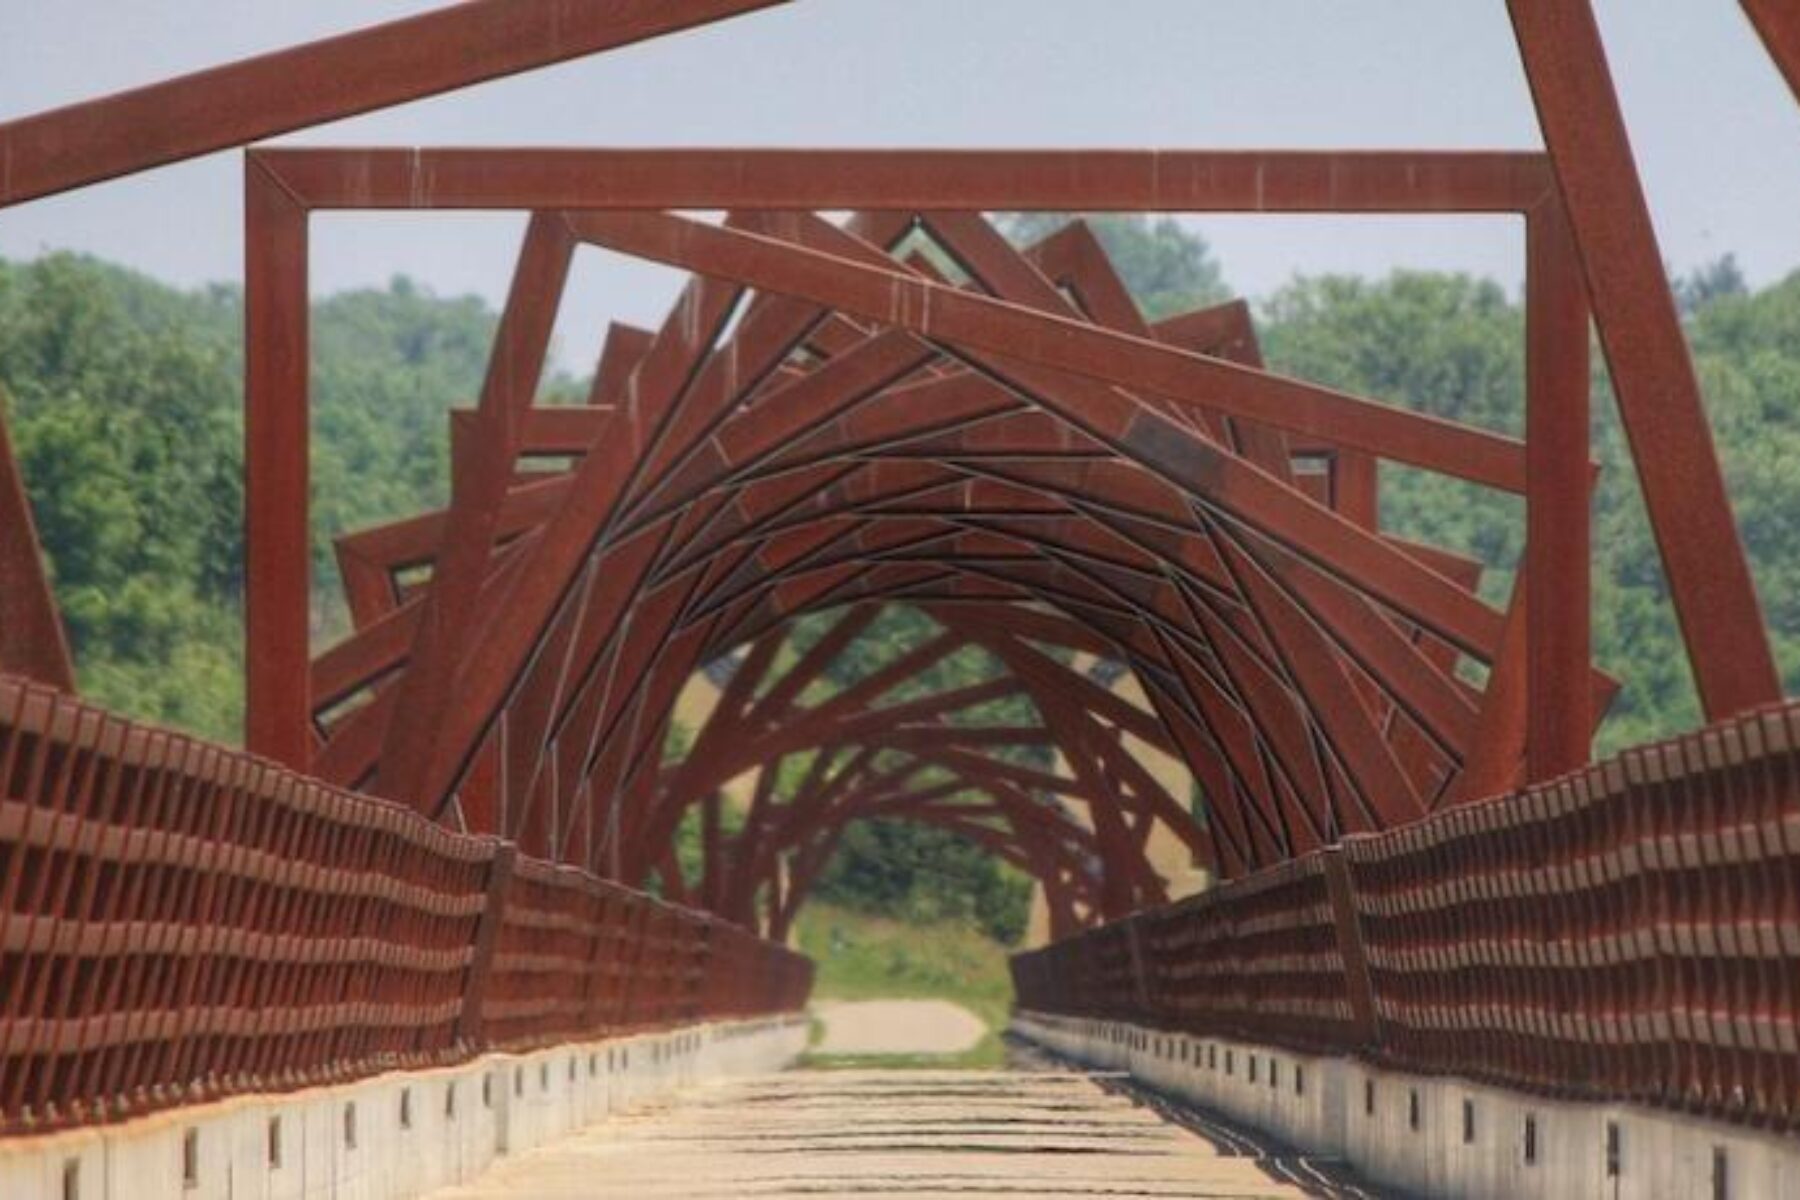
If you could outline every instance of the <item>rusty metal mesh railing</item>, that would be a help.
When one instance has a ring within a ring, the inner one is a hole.
[[[1800,1121],[1800,705],[1764,710],[1624,754],[1542,786],[1433,816],[1403,830],[1365,837],[1016,957],[1012,967],[1021,1008],[1352,1054],[1408,1070],[1449,1074],[1568,1097],[1639,1102],[1787,1129]]]
[[[811,986],[810,962],[739,928],[573,870],[523,858],[503,841],[458,835],[395,806],[327,787],[244,754],[128,721],[49,689],[0,678],[0,1134],[106,1119],[247,1090],[277,1090],[393,1068],[455,1061],[489,1048],[514,1048],[694,1022],[799,1009]]]

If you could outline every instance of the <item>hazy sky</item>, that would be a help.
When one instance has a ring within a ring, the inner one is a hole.
[[[1501,0],[797,0],[785,8],[312,131],[290,140],[327,144],[1313,147],[1516,148],[1541,145]],[[1596,0],[1666,258],[1681,271],[1734,251],[1753,283],[1770,282],[1800,265],[1800,111],[1732,0]],[[0,0],[0,117],[10,117],[435,5],[429,0]],[[233,152],[0,212],[0,255],[19,257],[64,247],[93,252],[181,284],[241,279],[240,162]],[[1522,238],[1502,219],[1338,219],[1243,217],[1198,221],[1237,291],[1262,297],[1298,272],[1383,272],[1397,266],[1470,269],[1518,286]],[[326,216],[315,220],[314,291],[375,284],[404,271],[443,294],[503,295],[523,222],[517,216]],[[669,273],[583,250],[558,335],[565,363],[585,368],[607,318],[654,321],[673,292]]]

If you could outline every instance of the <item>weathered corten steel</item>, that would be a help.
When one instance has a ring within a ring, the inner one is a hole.
[[[709,846],[698,894],[708,908],[749,924],[758,918],[750,906],[784,854],[798,853],[803,861],[767,916],[771,937],[782,934],[827,855],[822,852],[846,822],[869,816],[907,817],[948,827],[1046,880],[1053,928],[1072,930],[1081,912],[1125,911],[1166,895],[1164,884],[1144,856],[1141,840],[1120,840],[1126,830],[1145,833],[1159,820],[1183,840],[1197,861],[1212,858],[1210,836],[1098,720],[1104,713],[1154,749],[1174,751],[1153,718],[1009,630],[1006,605],[934,605],[927,610],[947,629],[943,636],[819,706],[795,706],[795,700],[840,650],[876,617],[877,605],[852,605],[786,674],[768,679],[786,632],[779,627],[759,637],[734,673],[687,759],[658,788],[651,819],[662,824],[638,835],[637,844],[666,841],[669,826],[695,803],[710,804],[724,783],[758,765],[769,764],[728,859]],[[1012,677],[872,708],[885,694],[968,646],[980,646],[1007,668]],[[951,724],[956,714],[1010,695],[1029,696],[1044,725]],[[806,782],[792,800],[777,805],[770,790],[785,756],[814,754]],[[1057,748],[1073,770],[1062,776],[991,754],[999,747]],[[1069,818],[1066,806],[1099,806],[1093,829]],[[1034,637],[1056,640],[1055,619],[1032,626]],[[624,861],[643,861],[644,851],[632,848]]]
[[[861,598],[1011,599],[1070,613],[1145,677],[1163,734],[1208,788],[1217,834],[1200,857],[1228,873],[1517,782],[1526,764],[1528,711],[1537,715],[1542,773],[1584,761],[1599,690],[1558,685],[1587,675],[1585,591],[1546,600],[1536,670],[1500,661],[1505,624],[1444,561],[1372,530],[1369,462],[1384,456],[1505,489],[1529,490],[1526,445],[1267,373],[1240,305],[1213,319],[1230,343],[1181,345],[1194,326],[1147,326],[1083,225],[1022,254],[959,203],[1276,210],[1515,211],[1533,229],[1531,367],[1541,423],[1587,373],[1583,308],[1546,161],[1532,155],[1063,153],[255,151],[247,177],[276,209],[269,238],[251,228],[253,322],[271,347],[301,341],[305,208],[581,200],[583,208],[533,217],[482,404],[457,422],[453,509],[343,538],[338,548],[358,635],[319,658],[304,726],[294,711],[300,641],[260,637],[252,732],[268,754],[314,743],[299,764],[443,814],[446,805],[478,823],[634,879],[658,870],[690,793],[641,826],[669,704],[689,672],[781,616]],[[555,303],[574,245],[583,240],[700,271],[661,332],[610,342],[587,410],[533,409]],[[303,357],[266,377],[252,365],[251,407],[282,434],[252,441],[252,514],[285,530],[273,555],[302,572],[307,534],[293,507],[305,409]],[[1586,507],[1586,440],[1555,436],[1539,447],[1539,513]],[[729,206],[748,197],[784,211],[735,210],[722,228],[631,205]],[[250,608],[296,629],[305,612],[254,571]],[[1549,523],[1535,554],[1586,558],[1583,522]],[[1352,467],[1314,496],[1292,469],[1296,450]],[[905,246],[925,236],[971,277],[959,287],[937,279]],[[1489,664],[1503,684],[1484,700],[1453,674],[1459,651]],[[796,209],[879,201],[844,229]],[[548,454],[577,459],[564,475],[518,469]],[[401,597],[397,572],[425,564],[433,575]],[[1471,755],[1484,769],[1482,790],[1455,785]],[[502,740],[515,765],[500,773],[480,765]],[[1090,804],[1086,816],[1116,850],[1120,839]],[[266,453],[273,487],[254,486]],[[490,781],[526,790],[496,800]]]
[[[0,124],[0,208],[231,147],[615,48],[790,2],[785,0],[465,0],[432,11]]]
[[[1686,339],[1682,330],[1589,0],[1507,0],[1543,132],[1592,299],[1593,313],[1645,501],[1704,712],[1714,720],[1782,698],[1781,684],[1742,544],[1738,537]]]
[[[1505,214],[1524,212],[1554,190],[1554,180],[1542,154],[1512,151],[1056,150],[878,150],[318,148],[262,147],[249,154],[266,162],[306,207],[323,210],[524,209],[658,210],[662,209],[977,211],[1389,213],[1414,212]]]
[[[1547,152],[250,149],[245,156],[248,743],[259,759],[135,726],[81,705],[4,429],[0,450],[0,669],[55,686],[0,679],[0,948],[23,968],[0,994],[0,1126],[21,1127],[458,1053],[799,1004],[808,968],[749,931],[784,937],[850,822],[877,817],[932,823],[1041,880],[1055,946],[1017,962],[1020,996],[1032,1007],[1352,1050],[1423,1068],[1792,1125],[1798,1101],[1792,876],[1794,710],[1767,708],[1781,689],[1588,0],[1508,0]],[[1460,213],[1522,220],[1526,236],[1524,438],[1464,426],[1268,371],[1241,301],[1148,321],[1081,213]],[[482,392],[450,417],[450,504],[334,540],[354,634],[316,655],[310,641],[308,236],[313,211],[507,209],[530,215]],[[0,127],[0,206],[778,4],[780,0],[477,0]],[[1585,765],[1614,684],[1590,665],[1589,317],[1597,325],[1706,715],[1737,719],[1597,768]],[[573,254],[592,244],[691,274],[660,328],[609,330],[585,405],[536,402]],[[1480,599],[1482,564],[1380,528],[1382,459],[1525,497],[1526,550],[1504,609]],[[895,657],[846,678],[838,665],[896,604],[914,606],[933,632]],[[685,756],[664,762],[676,699],[698,670],[730,671]],[[1149,848],[1162,835],[1229,883],[1174,908]],[[1775,0],[1741,4],[1800,95],[1800,19]],[[1059,211],[1076,218],[1033,246],[1012,246],[985,213]],[[1204,797],[1203,815],[1147,766],[1153,753],[1183,765]],[[722,791],[756,771],[740,828],[726,833]],[[934,685],[951,659],[982,663],[973,683]],[[698,873],[676,851],[685,823],[698,825]]]
[[[0,393],[0,668],[72,693],[75,689],[74,669],[67,640],[44,567],[30,503],[6,427],[4,395]]]
[[[1236,880],[1189,900],[1096,928],[1012,960],[1021,1007],[1075,1019],[1117,1019],[1190,1034],[1247,1038],[1572,1098],[1638,1102],[1786,1131],[1800,1125],[1800,938],[1796,937],[1793,882],[1800,869],[1800,707],[1786,703],[1642,748],[1489,803],[1440,813],[1402,831],[1346,839],[1342,845]]]
[[[592,1038],[713,1018],[794,1011],[804,1004],[812,968],[803,958],[730,924],[562,866],[519,856],[509,843],[455,833],[391,805],[344,793],[241,753],[121,719],[29,681],[0,676],[0,944],[8,965],[0,999],[0,1136],[125,1116],[239,1092],[287,1089],[408,1066],[443,1064],[493,1049]]]
[[[1742,7],[1761,37],[1771,56],[1794,92],[1796,99],[1800,101],[1800,10],[1785,0],[1741,0]]]

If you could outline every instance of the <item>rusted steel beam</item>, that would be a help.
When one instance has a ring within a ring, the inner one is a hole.
[[[727,418],[770,391],[782,388],[783,368],[795,347],[835,319],[829,309],[807,302],[765,292],[754,296],[728,341],[716,349],[705,366],[655,430],[635,474],[620,518],[628,522],[649,493],[672,478],[685,478],[711,463],[706,456],[712,451],[703,443]],[[874,218],[854,217],[852,225],[883,245],[902,237],[910,224],[902,214],[887,214]],[[768,219],[754,213],[743,220],[746,227],[756,232],[767,227]],[[908,370],[912,363],[892,368],[893,372]],[[931,356],[928,351],[920,352],[919,362]],[[805,376],[793,383],[804,385]],[[856,344],[867,340],[856,335]]]
[[[590,566],[547,632],[508,710],[509,720],[504,750],[507,787],[513,795],[543,797],[541,806],[547,808],[546,833],[555,857],[569,859],[564,840],[570,822],[564,808],[574,791],[560,779],[560,761],[555,752],[555,722],[565,700],[586,612],[585,596],[594,586],[595,568]]]
[[[1031,540],[1037,540],[1039,534],[1032,532],[1030,527],[1021,527],[1018,534],[1024,538],[1031,538]],[[994,522],[985,522],[992,527],[1000,527]],[[1038,524],[1039,529],[1042,529],[1042,525]]]
[[[589,556],[614,501],[628,485],[641,448],[635,437],[610,438],[587,456],[573,478],[569,503],[559,510],[530,547],[522,570],[498,603],[497,610],[508,612],[508,625],[483,638],[463,660],[454,694],[441,697],[444,726],[429,766],[416,790],[422,800],[445,796],[466,762],[466,750],[487,726],[539,634]],[[656,413],[669,403],[688,378],[730,312],[734,291],[702,288],[693,314],[706,309],[707,317],[690,319],[686,307],[657,340],[638,372],[639,388],[647,412]]]
[[[1800,10],[1786,0],[1740,0],[1742,8],[1761,38],[1766,48],[1786,79],[1796,98],[1800,101]]]
[[[1532,211],[1527,220],[1526,345],[1527,392],[1526,405],[1528,470],[1526,560],[1527,580],[1527,781],[1549,779],[1586,764],[1594,724],[1588,682],[1592,659],[1591,612],[1591,475],[1588,468],[1590,363],[1588,310],[1579,265],[1563,214],[1553,202]]]
[[[1328,544],[1300,533],[1304,521],[1310,519],[1310,515],[1301,509],[1295,509],[1287,503],[1287,497],[1268,488],[1264,488],[1259,480],[1234,470],[1231,462],[1225,461],[1215,455],[1211,455],[1210,460],[1214,464],[1217,471],[1226,471],[1231,478],[1267,497],[1268,504],[1277,504],[1281,507],[1285,507],[1294,520],[1300,520],[1301,524],[1291,524],[1291,522],[1283,522],[1283,538],[1289,538],[1309,543],[1324,552],[1331,552],[1336,555],[1337,549],[1348,549],[1348,547],[1339,547],[1340,538]],[[1040,371],[1033,374],[1021,374],[1019,367],[1012,367],[1013,383],[1018,383],[1022,380],[1029,380],[1039,396],[1050,396],[1067,388],[1067,382],[1062,380],[1052,381]],[[1411,573],[1411,564],[1400,561],[1394,565],[1398,569],[1383,576],[1372,570],[1359,575],[1365,585],[1370,585],[1374,579],[1380,578],[1393,583],[1399,583],[1399,579]],[[1068,414],[1081,414],[1078,418],[1088,422],[1103,418],[1094,409],[1093,403],[1084,403],[1084,405],[1075,405],[1075,403],[1068,403],[1059,409]],[[1457,637],[1467,646],[1481,646],[1484,638],[1479,635],[1474,635],[1474,640],[1469,640],[1476,626],[1467,626],[1467,630]],[[1267,503],[1257,509],[1249,508],[1249,499],[1246,495],[1242,501],[1245,507],[1238,508],[1238,515],[1245,515],[1251,511],[1267,514]],[[1190,471],[1174,471],[1173,479],[1202,479],[1203,475],[1196,475]],[[1466,596],[1444,597],[1453,607],[1470,598]],[[1100,403],[1100,396],[1096,394],[1088,394],[1084,393],[1084,401],[1091,399],[1096,403]],[[1360,531],[1353,531],[1350,535],[1350,542],[1360,542],[1356,535]],[[1173,446],[1168,446],[1168,450],[1174,454]],[[717,230],[725,233],[729,234],[729,230]],[[584,222],[593,218],[583,218]],[[1129,431],[1124,437],[1130,437]],[[833,259],[833,263],[837,263],[837,259]],[[1403,605],[1407,601],[1400,601]],[[1167,471],[1175,468],[1166,468]],[[1143,439],[1147,434],[1138,439]],[[1318,514],[1323,517],[1323,512]]]
[[[612,407],[587,407],[557,406],[529,408],[520,415],[524,423],[519,440],[519,455],[524,456],[576,457],[584,454],[615,416]],[[460,408],[451,411],[454,439],[477,439],[476,410]]]
[[[778,724],[739,741],[722,734],[710,740],[705,753],[691,756],[667,784],[652,816],[649,837],[653,842],[672,835],[685,808],[700,796],[761,765],[812,748],[830,745],[865,745],[877,740],[897,723],[929,720],[1019,691],[1019,684],[1005,680],[994,680],[881,710],[867,710],[861,702],[841,703],[842,696],[793,715]],[[913,679],[926,661],[920,656],[899,672],[890,668],[881,673],[895,678],[894,687]]]
[[[1512,439],[1351,397],[1314,385],[1212,359],[1011,304],[744,230],[714,227],[665,213],[570,213],[578,234],[610,249],[772,291],[798,295],[860,317],[887,322],[926,338],[1175,400],[1204,395],[1210,407],[1470,481],[1514,491],[1524,489],[1523,449]],[[1114,414],[1096,413],[1090,420],[1102,424]]]
[[[768,689],[744,715],[744,722],[753,727],[767,724],[782,718],[791,710],[804,689],[822,675],[837,659],[881,614],[882,607],[874,605],[853,605]]]
[[[1552,185],[1543,156],[1537,152],[1064,150],[643,150],[329,149],[263,147],[250,151],[315,208],[885,210],[1380,213],[1406,212],[1517,213],[1531,207]]]
[[[1715,720],[1781,699],[1782,689],[1747,560],[1737,531],[1686,339],[1680,324],[1595,19],[1588,0],[1507,0],[1519,48],[1585,275],[1594,315],[1704,713]]]
[[[1354,591],[1325,576],[1277,544],[1268,540],[1246,539],[1244,549],[1305,608],[1309,609],[1345,654],[1382,686],[1384,693],[1410,715],[1446,751],[1460,756],[1478,736],[1475,705],[1459,691],[1448,668],[1417,652],[1417,646]]]
[[[525,71],[601,52],[775,5],[786,0],[464,0],[435,10],[0,124],[0,207]]]
[[[1229,828],[1236,830],[1240,862],[1248,869],[1289,856],[1295,836],[1307,836],[1304,815],[1299,822],[1302,834],[1290,835],[1284,829],[1282,783],[1260,744],[1258,729],[1247,707],[1237,702],[1232,692],[1209,674],[1186,646],[1170,645],[1170,661],[1180,687],[1178,697],[1162,693],[1154,698],[1173,728],[1209,740],[1212,759],[1230,768],[1222,785],[1208,790],[1209,809]],[[1190,761],[1207,762],[1208,754],[1189,754]]]
[[[924,610],[944,623],[968,633],[1002,659],[1015,673],[1028,677],[1036,667],[1063,666],[1028,644],[1031,640],[1057,642],[1041,624],[1035,628],[1022,622],[1020,617],[1043,615],[1009,606],[970,604],[925,604]],[[1175,752],[1168,730],[1158,723],[1157,717],[1083,675],[1063,669],[1055,677],[1057,686],[1072,689],[1081,701],[1083,709],[1164,752]]]
[[[861,739],[869,746],[911,746],[915,753],[931,753],[934,748],[943,744],[965,742],[973,732],[953,726],[939,728],[935,742],[908,738],[896,739],[896,734],[905,728],[904,722],[919,719],[917,715],[962,702],[952,697],[947,696],[941,699],[890,707],[870,716],[860,716],[847,713],[848,723],[839,722],[834,734],[824,735],[831,738],[850,737]],[[993,768],[981,766],[978,757],[961,757],[956,760],[962,767],[975,769],[970,781],[971,786],[997,787],[1002,781],[993,771],[1017,770],[997,763]],[[731,705],[721,705],[716,711],[704,739],[715,729],[734,727],[737,723],[730,718]],[[759,747],[756,755],[762,762],[779,761],[780,754],[771,754],[766,747]],[[733,680],[734,684],[747,677],[753,679],[761,672],[753,670],[747,674],[741,669]],[[1071,683],[1078,681],[1059,664],[1051,663],[1058,675],[1066,676]],[[1145,885],[1151,888],[1151,896],[1159,892],[1161,884],[1146,879]],[[1038,695],[1067,694],[1053,687],[1049,692],[1033,692]],[[1101,743],[1098,748],[1104,753],[1108,748],[1118,750],[1113,743]],[[1186,812],[1174,812],[1174,816],[1183,821],[1187,820]],[[1141,864],[1130,873],[1142,876]],[[1103,825],[1111,814],[1103,813],[1101,817]],[[986,739],[977,737],[975,744],[985,744]],[[759,787],[759,796],[766,795],[765,788]],[[1164,795],[1163,802],[1173,805]],[[1100,802],[1098,796],[1093,796],[1095,803]]]
[[[1327,843],[1337,832],[1324,781],[1324,765],[1305,719],[1304,702],[1289,686],[1288,680],[1218,613],[1205,604],[1190,603],[1206,645],[1218,659],[1218,672],[1196,671],[1188,677],[1189,691],[1197,694],[1229,692],[1247,715],[1254,752],[1266,759],[1266,808],[1284,830],[1284,844],[1291,853]],[[1180,652],[1192,662],[1197,656],[1185,645]]]
[[[1144,851],[1150,828],[1158,825],[1186,845],[1194,861],[1217,869],[1217,855],[1207,830],[1156,779],[1091,713],[1076,703],[1064,681],[1080,677],[1074,672],[1039,672],[1027,679],[1032,701],[1056,739],[1060,753],[1099,796],[1088,805],[1097,831],[1103,816],[1109,824],[1135,814],[1138,832],[1134,844],[1124,849],[1125,861],[1114,861],[1113,870],[1130,872],[1136,889],[1135,904],[1145,903],[1145,897],[1166,894],[1166,886],[1151,868]],[[1114,778],[1129,783],[1129,796],[1111,782]]]
[[[864,818],[903,818],[934,825],[965,837],[1030,874],[1048,873],[1051,878],[1068,877],[1099,908],[1100,886],[1089,869],[1101,854],[1095,834],[1036,804],[1018,790],[994,786],[983,803],[957,799],[964,791],[988,789],[978,778],[958,778],[954,783],[921,788],[909,780],[914,768],[903,767],[891,773],[879,786],[851,790],[833,789],[833,802],[815,808],[804,824],[790,824],[772,832],[771,838],[755,849],[764,872],[779,856],[824,828],[839,827]],[[994,817],[1006,823],[1003,827],[980,823]]]
[[[1222,546],[1250,610],[1264,626],[1265,633],[1300,695],[1321,738],[1332,747],[1368,809],[1384,828],[1404,824],[1425,812],[1419,796],[1393,756],[1392,750],[1335,654],[1323,629],[1263,572],[1259,564],[1226,540]],[[1365,822],[1360,813],[1339,822],[1338,828],[1356,832]]]
[[[420,787],[442,726],[435,713],[449,689],[476,620],[481,581],[493,550],[508,486],[542,375],[575,244],[566,222],[555,214],[536,214],[529,223],[493,347],[474,426],[474,441],[452,474],[452,496],[445,518],[445,539],[433,561],[432,585],[426,593],[406,673],[400,681],[374,784],[376,793],[406,804],[436,806]]]
[[[245,169],[245,573],[246,745],[250,751],[290,767],[304,770],[312,756],[312,706],[309,693],[311,571],[310,567],[308,214],[287,188],[252,159]]]
[[[51,589],[26,490],[8,434],[4,396],[0,394],[0,671],[28,678],[71,694],[76,690],[74,666],[61,618]]]
[[[696,798],[716,793],[730,777],[705,774],[724,752],[726,745],[758,730],[748,724],[746,719],[757,692],[785,641],[785,631],[770,631],[750,644],[721,692],[707,723],[697,733],[691,748],[667,784],[668,789],[680,796],[679,805],[683,809]]]
[[[1215,852],[1215,869],[1223,879],[1245,873],[1254,861],[1254,838],[1235,798],[1240,785],[1234,768],[1211,730],[1166,697],[1160,689],[1147,689],[1149,700],[1181,749],[1181,758],[1190,765]]]

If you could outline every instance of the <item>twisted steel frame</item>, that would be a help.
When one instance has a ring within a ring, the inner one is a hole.
[[[1373,464],[1382,456],[1512,491],[1536,492],[1535,508],[1566,514],[1569,482],[1587,499],[1585,316],[1544,159],[1525,154],[600,152],[257,150],[250,157],[252,637],[252,744],[312,770],[639,881],[665,861],[679,815],[704,793],[665,795],[657,771],[668,707],[691,672],[787,617],[822,606],[894,597],[993,608],[1001,629],[1020,612],[1085,627],[1091,650],[1133,665],[1152,701],[1144,719],[1206,786],[1209,829],[1163,794],[1160,817],[1209,866],[1230,875],[1356,830],[1387,828],[1519,780],[1532,745],[1542,772],[1582,762],[1605,679],[1591,679],[1582,597],[1553,589],[1531,638],[1506,638],[1507,617],[1474,598],[1475,567],[1379,534]],[[1520,442],[1267,373],[1242,304],[1147,325],[1084,223],[1019,252],[978,213],[999,207],[1202,211],[1513,212],[1529,223],[1531,410],[1584,431]],[[305,213],[335,206],[439,208],[555,202],[583,207],[533,211],[481,404],[456,420],[456,477],[450,509],[341,538],[337,549],[359,633],[316,661],[313,699],[297,694],[306,610],[306,571],[304,322]],[[534,408],[553,316],[574,247],[584,241],[697,272],[661,331],[610,336],[585,409]],[[1137,792],[1111,786],[1058,666],[1039,661],[1033,699],[1076,778],[1036,780],[1041,790],[1084,795],[1101,852],[1102,910],[1128,911],[1145,873],[1118,819]],[[1526,575],[1561,580],[1558,558],[1587,562],[1585,523],[1541,520]],[[969,277],[953,287],[916,253],[922,239]],[[1495,668],[1485,693],[1456,676],[1461,653]],[[805,213],[875,203],[844,228]],[[718,228],[675,215],[672,207],[729,209]],[[571,458],[567,472],[518,472],[521,458]],[[505,752],[510,771],[479,765]]]
[[[1145,849],[1160,831],[1248,895],[1348,835],[1456,827],[1453,810],[1581,770],[1614,685],[1589,662],[1589,316],[1599,335],[1704,712],[1718,722],[1779,701],[1782,690],[1588,0],[1507,0],[1546,152],[469,150],[251,149],[245,154],[249,749],[323,783],[368,790],[435,820],[783,935],[847,823],[876,815],[931,822],[1038,876],[1056,936],[1165,902],[1169,887]],[[1267,371],[1242,303],[1146,321],[1081,213],[1465,213],[1522,218],[1526,232],[1526,387],[1522,439],[1470,428]],[[481,395],[451,416],[452,492],[448,507],[335,539],[354,634],[317,654],[311,644],[307,258],[310,214],[324,209],[514,209],[530,216]],[[779,4],[780,0],[475,0],[57,111],[0,123],[0,206]],[[658,330],[610,329],[585,405],[546,407],[536,400],[572,256],[589,244],[688,272],[682,297]],[[1481,564],[1391,536],[1378,522],[1382,459],[1525,497],[1526,552],[1508,605],[1480,599]],[[0,428],[0,668],[68,693],[75,679],[15,462]],[[936,633],[865,675],[824,685],[836,659],[897,603],[921,609]],[[662,761],[673,703],[695,671],[723,661],[735,669],[684,760]],[[1800,96],[1800,26],[1777,0],[1741,0],[1771,56]],[[984,213],[1061,211],[1077,218],[1035,246],[1011,246]],[[62,848],[32,894],[88,895],[80,850]],[[1203,817],[1144,765],[1149,750],[1178,759],[1205,796]],[[760,769],[741,828],[725,834],[720,789]],[[925,682],[953,654],[984,662],[982,682],[936,690]],[[690,880],[675,851],[677,829],[697,813],[703,862]],[[578,1027],[590,996],[553,1019],[522,1016],[517,1036]],[[1142,703],[1081,668],[1097,658],[1129,667]],[[1086,971],[1064,943],[1061,982],[1038,972],[1028,986],[1048,996]],[[1364,1032],[1381,1004],[1342,962]],[[157,1053],[176,1075],[204,1057],[184,1043]],[[790,644],[797,618],[817,614],[811,644]],[[1338,936],[1379,919],[1342,911]],[[22,789],[19,812],[61,802]]]

